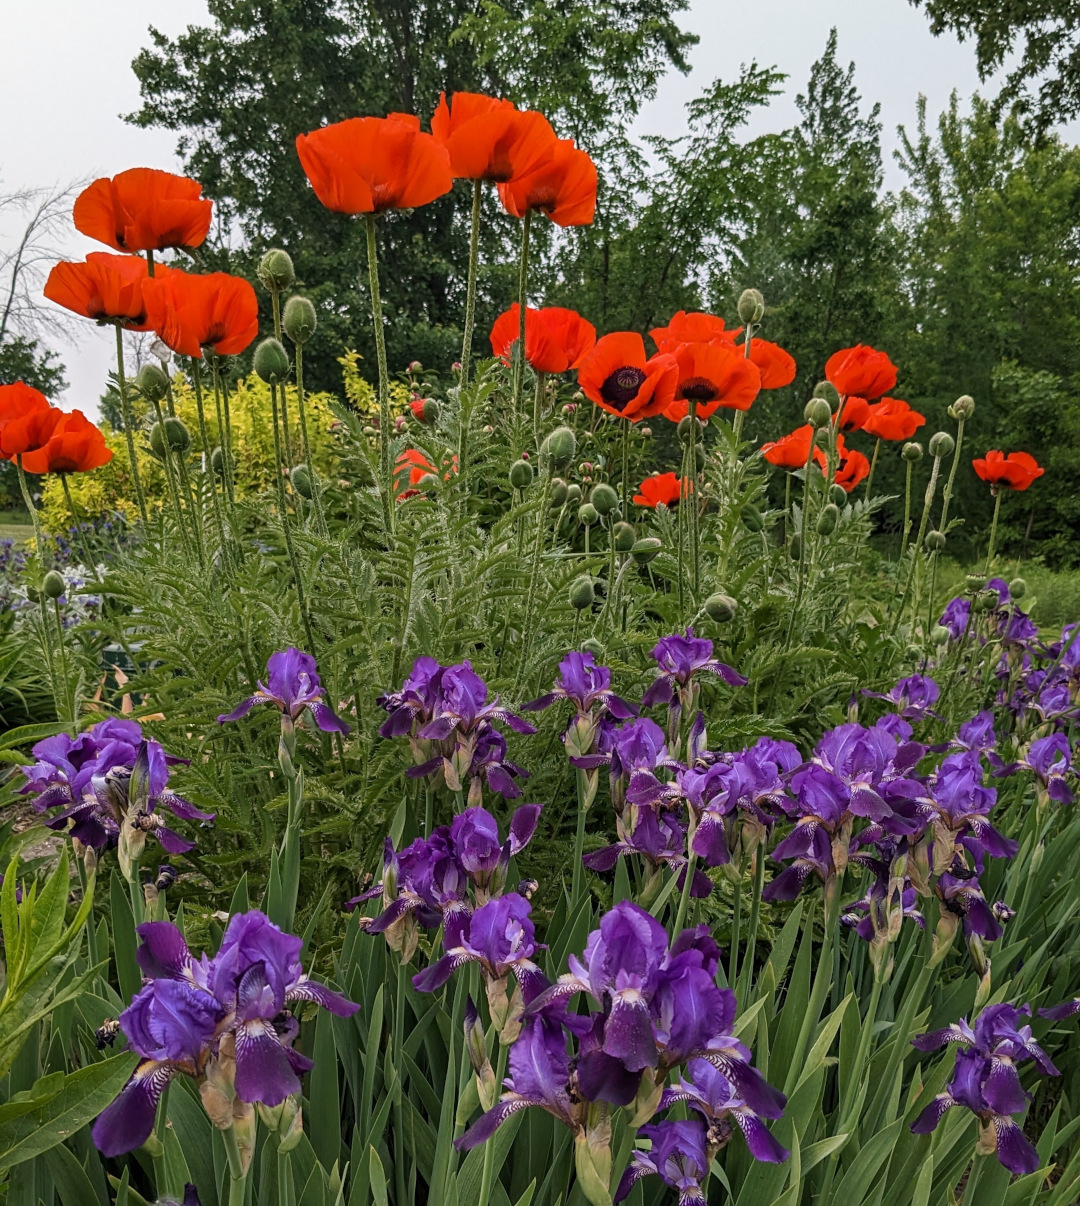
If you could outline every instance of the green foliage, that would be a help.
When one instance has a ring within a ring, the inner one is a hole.
[[[68,386],[64,376],[65,370],[54,351],[41,347],[39,340],[12,335],[0,342],[0,386],[22,381],[53,399]]]

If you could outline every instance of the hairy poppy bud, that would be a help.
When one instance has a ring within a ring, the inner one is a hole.
[[[298,465],[291,470],[289,475],[291,483],[295,491],[302,497],[309,500],[313,498],[313,484],[311,475],[306,465]]]
[[[211,466],[214,473],[220,477],[224,476],[226,462],[224,450],[220,447],[215,447],[211,454]],[[234,458],[230,456],[228,462],[230,472],[234,467],[235,462]]]
[[[764,298],[761,292],[754,288],[748,288],[743,291],[738,300],[737,307],[737,312],[741,321],[747,324],[756,323],[760,321],[764,314],[765,308]]]
[[[656,537],[645,537],[636,541],[632,547],[631,553],[636,563],[643,565],[649,563],[658,555],[662,547],[662,541]]]
[[[907,462],[912,463],[916,463],[922,459],[923,451],[921,444],[915,441],[911,441],[904,444],[901,453],[903,459]]]
[[[677,433],[678,437],[682,443],[688,444],[690,440],[691,430],[691,424],[695,422],[698,424],[697,432],[699,437],[705,426],[696,416],[693,418],[689,415],[685,415],[679,421],[677,427]]]
[[[802,544],[801,535],[797,533],[792,535],[789,545],[789,556],[794,561],[799,561],[801,558]]]
[[[588,575],[582,575],[572,581],[569,588],[568,595],[570,604],[575,610],[582,611],[592,606],[595,596],[593,580]]]
[[[703,445],[700,443],[695,446],[695,462],[698,473],[704,469],[706,461],[706,454]]]
[[[840,516],[839,508],[833,503],[828,503],[822,510],[817,520],[816,527],[817,534],[825,536],[830,535],[834,532]]]
[[[946,537],[944,533],[938,530],[932,530],[925,536],[925,546],[930,550],[935,552],[944,549],[946,542]]]
[[[282,344],[276,338],[270,337],[263,340],[256,348],[253,359],[253,369],[263,382],[278,384],[286,380],[289,370],[288,357]]]
[[[748,503],[741,509],[740,517],[743,524],[750,532],[761,532],[764,526],[764,519],[760,511],[752,504]]]
[[[260,281],[270,291],[280,291],[292,285],[295,280],[295,272],[292,260],[288,253],[280,249],[271,249],[264,254],[257,268],[257,274]]]
[[[839,405],[840,395],[837,389],[831,382],[825,380],[818,383],[814,388],[812,397],[825,398],[833,411]]]
[[[161,400],[166,396],[168,389],[168,380],[164,372],[157,365],[146,364],[140,370],[136,378],[136,385],[141,396],[152,402]]]
[[[930,439],[928,446],[930,454],[938,459],[949,456],[955,448],[955,442],[952,436],[945,432],[937,432]]]
[[[616,510],[619,504],[618,492],[608,483],[602,482],[595,486],[591,493],[590,500],[599,515],[608,516]]]
[[[166,438],[164,426],[163,422],[155,422],[150,429],[149,441],[152,453],[161,460],[166,456],[167,452]]]
[[[576,484],[571,484],[566,487],[566,503],[569,505],[575,505],[580,502],[582,494],[580,486]]]
[[[560,478],[553,478],[550,487],[550,503],[553,508],[560,508],[567,502],[569,494],[569,488],[564,480]]]
[[[823,429],[831,422],[832,412],[830,405],[824,398],[814,397],[806,405],[804,409],[804,419],[816,429]]]
[[[557,428],[548,435],[543,442],[540,449],[541,460],[557,470],[565,469],[572,461],[577,449],[577,442],[573,432],[570,428],[563,426]]]
[[[423,423],[430,425],[436,423],[440,414],[440,406],[438,401],[430,396],[422,400],[419,417]]]
[[[730,596],[721,592],[710,595],[706,600],[704,607],[707,614],[712,620],[721,623],[730,622],[734,617],[737,610],[737,602]]]
[[[62,576],[57,570],[50,570],[44,577],[42,584],[42,593],[49,599],[59,599],[65,592],[66,586]]]
[[[616,551],[625,553],[631,551],[634,545],[636,537],[633,525],[625,522],[618,522],[613,527],[612,534]]]
[[[579,507],[578,512],[578,519],[580,523],[586,526],[591,526],[597,522],[599,515],[594,505],[590,502],[586,502]]]
[[[185,453],[191,444],[191,436],[186,426],[181,419],[175,416],[167,416],[164,421],[164,436],[169,448],[179,453]]]
[[[974,399],[969,395],[963,395],[956,400],[948,409],[949,416],[956,420],[966,420],[971,418],[974,413],[975,407]]]
[[[509,482],[514,489],[521,490],[527,489],[533,482],[535,474],[532,466],[528,461],[518,460],[511,465],[509,472]]]
[[[644,426],[639,429],[639,435],[645,438],[651,437],[653,433],[651,427]]]
[[[1009,592],[1012,599],[1017,600],[1023,597],[1027,592],[1027,583],[1023,578],[1017,577],[1011,581],[1008,585]]]
[[[309,298],[297,295],[289,298],[283,310],[282,325],[285,332],[294,343],[302,345],[309,341],[317,329],[317,316],[315,307]]]
[[[841,509],[847,502],[847,494],[843,487],[835,484],[830,489],[829,494],[830,502]]]
[[[975,602],[976,609],[982,611],[989,611],[995,609],[999,604],[999,596],[997,591],[993,589],[985,589],[980,591],[976,597]]]
[[[418,489],[429,492],[437,488],[439,483],[436,475],[430,473],[426,473],[418,480],[417,485]]]
[[[945,644],[949,641],[951,634],[950,629],[942,625],[936,625],[931,633],[931,640],[934,645],[940,646]]]
[[[604,654],[604,645],[597,639],[591,636],[581,643],[582,652],[592,653],[595,658],[602,658]]]

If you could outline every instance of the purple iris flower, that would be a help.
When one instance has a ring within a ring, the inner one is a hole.
[[[713,657],[713,642],[706,638],[696,638],[689,626],[684,635],[677,633],[660,639],[650,654],[658,665],[658,674],[642,698],[642,708],[667,703],[669,711],[668,721],[669,735],[675,736],[681,711],[696,707],[697,676],[703,672],[715,675],[731,686],[744,686],[748,680],[731,667]]]
[[[349,726],[323,702],[324,689],[321,684],[314,657],[291,647],[271,655],[267,665],[267,685],[259,682],[257,691],[228,713],[217,716],[219,723],[237,720],[246,715],[255,704],[271,703],[294,722],[306,708],[320,729],[327,732],[349,733]]]
[[[450,844],[457,862],[477,887],[494,896],[501,888],[510,859],[529,844],[534,834],[541,814],[541,806],[535,804],[519,807],[510,819],[506,841],[500,839],[497,822],[491,814],[481,807],[470,808],[455,817],[450,827]]]
[[[887,693],[874,692],[863,689],[862,696],[886,700],[894,705],[898,715],[909,720],[919,720],[927,718],[938,718],[933,708],[939,698],[940,690],[936,682],[931,678],[916,674],[902,679]]]
[[[935,850],[935,861],[944,866],[951,860],[950,852],[959,842],[977,856],[984,852],[994,857],[1012,857],[1018,849],[1018,844],[1000,834],[986,819],[997,801],[997,790],[983,786],[984,772],[978,753],[970,751],[950,755],[945,758],[930,782],[928,805],[933,814],[935,845],[942,845],[942,855]]]
[[[1063,733],[1055,733],[1032,741],[1025,755],[1022,759],[1007,765],[999,759],[994,759],[995,768],[994,773],[997,777],[1009,776],[1020,769],[1028,769],[1035,774],[1041,792],[1047,797],[1061,804],[1070,804],[1074,798],[1069,779],[1073,778],[1072,751],[1068,738]]]
[[[949,748],[965,751],[973,751],[979,754],[987,754],[996,748],[997,738],[995,733],[993,712],[988,709],[980,712],[974,717],[960,726],[956,735],[949,744]]]
[[[81,800],[90,787],[94,775],[106,772],[114,766],[132,767],[143,736],[138,722],[117,717],[111,717],[97,723],[74,739],[63,733],[39,741],[31,748],[36,763],[19,768],[28,780],[20,790],[21,794],[35,793],[34,807],[39,812],[61,805],[69,807]]]
[[[970,940],[974,936],[991,942],[1001,936],[1002,930],[993,910],[985,899],[977,875],[964,866],[962,860],[957,859],[950,870],[942,873],[937,878],[935,890],[944,910],[962,918],[965,936]]]
[[[794,900],[812,873],[826,881],[840,872],[846,864],[851,829],[850,792],[834,774],[820,766],[810,764],[795,774],[792,785],[797,794],[788,811],[797,817],[793,831],[774,848],[771,856],[777,861],[792,859],[791,864],[764,888],[763,899],[771,901]]]
[[[925,919],[917,907],[917,892],[906,877],[894,875],[894,857],[880,858],[862,854],[853,856],[853,860],[871,871],[873,878],[864,898],[851,904],[841,918],[841,923],[854,929],[860,938],[870,943],[887,944],[896,941],[904,918],[914,921],[921,929],[925,929]]]
[[[1080,715],[1080,707],[1075,707],[1068,683],[1061,682],[1045,685],[1027,705],[1037,713],[1042,723],[1055,723],[1067,720],[1071,720]]]
[[[709,1175],[709,1161],[705,1123],[695,1119],[686,1121],[668,1121],[640,1128],[639,1135],[652,1143],[650,1151],[635,1150],[630,1163],[623,1175],[614,1198],[616,1203],[627,1197],[636,1183],[645,1176],[658,1175],[668,1185],[678,1190],[680,1206],[706,1202],[703,1185]]]
[[[1033,1037],[1030,1026],[1017,1026],[1022,1015],[1030,1013],[1029,1007],[1016,1008],[1006,1003],[985,1007],[972,1029],[964,1018],[957,1024],[915,1038],[912,1044],[922,1051],[931,1051],[951,1042],[959,1045],[953,1077],[946,1089],[925,1108],[910,1128],[916,1134],[932,1133],[947,1110],[960,1104],[975,1113],[980,1125],[980,1144],[996,1152],[999,1162],[1015,1175],[1034,1173],[1040,1162],[1036,1151],[1012,1117],[1025,1109],[1031,1096],[1022,1088],[1016,1065],[1031,1058],[1045,1075],[1060,1074]]]
[[[443,668],[434,658],[422,656],[416,659],[410,673],[405,679],[400,692],[389,692],[379,697],[376,703],[391,714],[378,731],[381,736],[389,738],[413,733],[417,727],[423,727],[432,717],[439,699],[439,689]]]
[[[611,687],[611,671],[606,667],[597,665],[591,652],[570,652],[559,662],[559,676],[551,692],[522,706],[522,711],[533,711],[545,709],[562,698],[572,704],[577,715],[595,715],[604,710],[617,720],[627,720],[637,715],[637,708],[615,694]]]
[[[949,601],[939,621],[939,625],[948,629],[952,640],[959,640],[967,629],[971,614],[971,600],[958,595]]]
[[[444,669],[439,680],[439,697],[436,703],[434,717],[418,730],[418,736],[425,740],[444,741],[457,731],[464,735],[472,734],[486,721],[501,721],[520,734],[534,734],[536,728],[497,701],[487,704],[488,689],[486,683],[472,670],[471,662],[467,661]]]
[[[679,786],[693,812],[696,822],[691,848],[708,868],[730,863],[731,857],[726,829],[727,819],[737,812],[740,777],[734,766],[718,762],[704,771],[693,769],[681,771],[676,775]]]
[[[607,872],[614,868],[619,858],[636,854],[644,857],[653,877],[665,866],[679,875],[677,886],[681,891],[688,865],[685,829],[671,813],[660,813],[648,807],[637,809],[637,823],[631,832],[614,844],[583,855],[583,864],[592,871]],[[712,882],[702,871],[695,869],[690,894],[697,898],[706,898],[712,891]]]
[[[827,770],[848,792],[847,812],[877,822],[889,821],[892,810],[888,801],[894,783],[910,774],[926,752],[926,747],[916,742],[899,740],[884,727],[866,728],[857,724],[845,724],[825,733],[815,749],[812,763]],[[801,776],[806,772],[800,771],[792,779],[792,786],[797,792]]]
[[[144,986],[118,1020],[141,1062],[116,1100],[99,1116],[92,1131],[95,1144],[105,1156],[117,1156],[141,1146],[152,1132],[158,1100],[170,1080],[180,1072],[201,1079],[225,1063],[240,1102],[276,1105],[301,1088],[298,1073],[308,1070],[312,1062],[291,1047],[300,1029],[288,1006],[311,1000],[341,1017],[349,1017],[360,1007],[306,977],[299,961],[302,939],[284,933],[257,910],[232,917],[215,959],[194,959],[177,927],[167,922],[151,922],[137,928],[142,943],[136,955],[145,979]]]
[[[393,950],[402,949],[404,934],[412,917],[427,928],[436,928],[451,914],[468,911],[467,891],[468,875],[455,855],[451,844],[449,827],[441,826],[434,830],[429,838],[419,838],[399,853],[395,851],[391,840],[386,838],[383,882],[348,903],[350,908],[382,892],[384,909],[378,917],[366,923],[364,927],[368,933],[385,933]]]

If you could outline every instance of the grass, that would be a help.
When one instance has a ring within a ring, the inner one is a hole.
[[[32,537],[33,529],[29,517],[25,511],[14,509],[9,510],[0,510],[0,540],[9,539],[17,542],[28,540]]]

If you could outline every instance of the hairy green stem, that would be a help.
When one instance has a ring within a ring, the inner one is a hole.
[[[475,313],[475,303],[478,263],[479,236],[482,206],[482,180],[476,179],[473,183],[473,190],[466,298],[459,388],[463,389],[468,381],[470,372]]]
[[[125,438],[134,485],[141,518],[145,526],[148,520],[146,502],[138,467],[134,438],[134,417],[127,391],[123,352],[122,327],[119,322],[115,324],[117,364],[117,382],[124,422]]]
[[[988,551],[985,570],[987,577],[990,573],[995,549],[997,528],[1002,497],[1001,488],[997,486],[994,490],[995,496],[995,503],[989,540]]]
[[[295,369],[298,398],[298,406],[305,459],[311,481],[312,495],[318,530],[326,538],[329,534],[322,499],[322,488],[316,474],[308,431],[306,413],[306,398],[303,380],[303,346],[299,342],[295,346]]]
[[[528,209],[523,218],[518,283],[519,327],[516,356],[513,360],[512,408],[511,413],[513,438],[518,439],[516,434],[521,408],[521,400],[524,378],[526,343],[526,323],[529,249],[532,210]],[[516,447],[512,450],[516,456],[521,450]]]
[[[393,506],[393,487],[391,453],[391,424],[388,375],[378,268],[375,216],[371,214],[364,214],[365,219],[369,280],[379,379],[378,393],[380,420],[380,494],[382,498],[385,524],[388,538],[393,536],[396,518]]]
[[[43,538],[40,523],[40,517],[31,495],[25,471],[22,464],[22,453],[15,457],[20,488],[24,503],[29,512],[34,530],[35,547],[39,557],[43,554]]]
[[[221,546],[222,557],[226,557],[226,539],[224,522],[217,490],[213,478],[212,451],[209,444],[208,428],[206,424],[201,375],[200,359],[193,357],[191,361],[201,446],[209,472],[209,484],[215,521]],[[276,407],[274,416],[276,437]]]
[[[871,494],[871,487],[875,472],[882,441],[882,437],[878,437],[876,440],[869,473],[866,480],[865,495],[865,499],[869,501]]]
[[[284,481],[281,470],[281,445],[277,422],[277,384],[272,382],[271,387],[272,413],[275,444],[275,476],[278,498],[279,513],[287,551],[293,574],[301,616],[307,637],[309,650],[316,648],[308,610],[299,562],[292,537],[291,522],[287,509]]]

